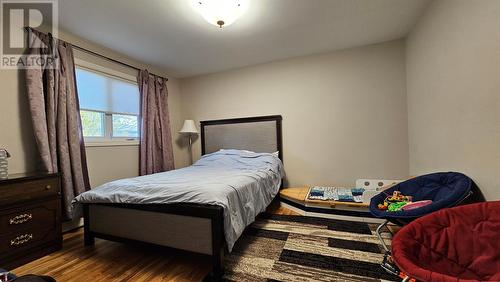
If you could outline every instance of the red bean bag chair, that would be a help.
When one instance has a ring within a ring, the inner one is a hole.
[[[444,209],[417,219],[400,230],[392,240],[392,257],[397,266],[410,277],[422,281],[436,281],[440,282],[455,281],[500,281],[500,201],[479,203]]]

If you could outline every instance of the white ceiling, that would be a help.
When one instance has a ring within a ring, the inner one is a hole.
[[[293,57],[376,43],[404,37],[412,28],[430,0],[250,0],[250,6],[246,14],[232,25],[221,30],[205,22],[201,16],[192,10],[187,0],[64,0],[59,2],[59,24],[61,29],[127,55],[142,62],[164,69],[174,77],[185,77],[214,72]]]

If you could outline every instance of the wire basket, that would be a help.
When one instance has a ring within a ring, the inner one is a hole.
[[[4,179],[8,178],[8,159],[10,156],[10,154],[4,149],[0,149],[0,179]]]

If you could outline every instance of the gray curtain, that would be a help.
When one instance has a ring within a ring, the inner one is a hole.
[[[71,202],[74,197],[90,189],[83,136],[80,117],[78,97],[76,87],[75,71],[72,44],[53,38],[49,35],[31,29],[29,38],[31,46],[48,46],[52,48],[29,48],[29,55],[36,57],[44,57],[53,58],[56,67],[31,67],[26,70],[26,81],[35,138],[41,158],[43,170],[52,173],[59,172],[61,175],[63,218],[67,220],[72,219],[72,211]]]
[[[141,70],[138,76],[138,83],[141,96],[141,129],[140,152],[140,175],[150,174],[174,169],[174,162],[171,135],[168,106],[167,97],[168,99],[167,79],[150,74],[147,70]]]

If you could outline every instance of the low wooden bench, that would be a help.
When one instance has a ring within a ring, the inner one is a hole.
[[[330,200],[311,200],[306,198],[311,187],[295,187],[293,188],[285,188],[280,191],[280,202],[282,206],[291,209],[300,214],[308,216],[343,219],[377,223],[381,220],[372,217],[368,209],[369,205],[368,203],[345,202]]]

